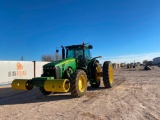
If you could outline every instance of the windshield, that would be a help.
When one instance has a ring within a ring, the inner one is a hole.
[[[68,53],[67,58],[76,58],[81,55],[82,57],[83,55],[83,49],[68,49]]]
[[[68,53],[67,58],[77,58],[81,56],[83,57],[84,56],[83,53],[83,49],[72,49],[68,49]],[[85,53],[85,58],[87,59],[91,59],[91,57],[90,50],[87,48],[84,49],[85,51],[84,55]]]
[[[90,50],[87,48],[85,48],[85,55],[86,59],[91,59]]]

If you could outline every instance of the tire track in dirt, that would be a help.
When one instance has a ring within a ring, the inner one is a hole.
[[[38,93],[35,88],[33,91],[17,91],[19,92],[15,91],[16,92],[12,91],[13,94],[10,94],[3,97],[0,101],[0,105],[4,105],[7,104],[5,105],[14,104],[23,104],[29,102],[27,101],[35,100],[37,96],[38,96],[40,95],[36,93]]]
[[[115,79],[113,88],[107,89],[104,88],[102,83],[100,89],[93,89],[89,87],[87,92],[85,96],[78,98],[72,98],[69,93],[52,95],[47,97],[43,96],[37,89],[35,89],[29,92],[16,92],[10,93],[4,97],[2,97],[3,102],[0,99],[0,104],[2,103],[0,107],[0,113],[1,111],[0,118],[3,119],[15,119],[19,120],[34,119],[49,119],[53,120],[54,119],[59,120],[66,119],[73,120],[77,119],[94,120],[108,120],[113,119],[117,120],[122,119],[126,120],[131,119],[137,119],[144,120],[148,119],[155,120],[159,120],[160,118],[159,106],[160,102],[160,89],[159,84],[160,86],[159,72],[153,71],[130,71],[126,69],[117,70],[119,71],[115,71]],[[14,102],[10,102],[11,99]],[[9,97],[9,99],[6,98]]]
[[[115,88],[115,87],[120,85],[124,83],[122,82],[125,82],[125,78],[126,77],[122,76],[121,77],[116,79],[114,83],[114,87],[109,89],[104,88],[100,89],[97,89],[92,91],[88,91],[85,96],[87,98],[81,102],[86,105],[83,105],[84,110],[86,108],[87,110],[88,106],[88,105],[92,105],[96,102],[103,96],[112,96],[115,100],[115,98],[117,99],[116,102],[120,100],[116,98],[119,98],[117,97],[113,97],[113,91]],[[78,111],[82,114],[79,115],[81,115],[88,118],[93,119],[102,119],[100,120],[104,119],[105,120],[107,118],[108,120],[108,116],[103,117],[98,115],[96,115],[91,112],[83,111]],[[107,90],[107,94],[106,92]]]

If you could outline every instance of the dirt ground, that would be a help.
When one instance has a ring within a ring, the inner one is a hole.
[[[36,87],[30,91],[21,91],[13,90],[9,87],[0,87],[0,120],[160,120],[160,70],[157,66],[155,69],[149,71],[132,69],[120,68],[114,70],[115,74],[115,79],[113,88],[109,89],[105,89],[102,82],[100,89],[93,89],[89,87],[86,95],[80,98],[71,98],[70,93],[60,94],[55,94],[48,96],[43,96]]]

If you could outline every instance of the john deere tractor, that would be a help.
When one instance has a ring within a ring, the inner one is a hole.
[[[63,92],[71,92],[72,97],[80,97],[84,95],[86,93],[87,89],[87,82],[89,82],[92,88],[98,88],[100,85],[101,81],[101,77],[103,77],[103,83],[106,89],[112,87],[114,78],[112,64],[110,61],[105,61],[103,64],[103,68],[101,67],[99,61],[96,59],[102,57],[100,56],[92,58],[90,53],[90,49],[92,49],[92,45],[84,44],[85,43],[78,45],[65,46],[61,46],[62,48],[62,60],[52,62],[44,65],[43,68],[43,74],[39,77],[33,78],[28,80],[17,79],[12,82],[12,87],[13,89],[26,90],[31,90],[34,86],[39,87],[40,92],[45,95],[48,95],[52,93]]]

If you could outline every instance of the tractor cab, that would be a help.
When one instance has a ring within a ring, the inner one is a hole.
[[[87,45],[83,43],[84,44],[78,45],[67,46],[63,47],[62,45],[62,57],[63,59],[68,58],[76,58],[77,60],[77,66],[82,67],[86,67],[86,65],[87,61],[91,60],[90,48],[91,49],[92,49],[92,45]],[[66,54],[65,52],[66,49]]]

